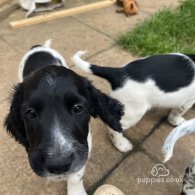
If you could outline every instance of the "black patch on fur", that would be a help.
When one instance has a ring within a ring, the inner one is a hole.
[[[194,78],[194,71],[195,65],[187,58],[181,55],[173,54],[165,54],[163,55],[157,55],[142,59],[131,62],[125,66],[120,68],[100,67],[95,65],[91,65],[91,69],[94,74],[103,78],[107,79],[111,85],[113,90],[123,86],[125,81],[128,77],[133,80],[142,83],[146,82],[148,79],[152,79],[155,83],[162,91],[167,92],[172,92],[176,91],[181,88],[187,86],[191,83]],[[189,55],[190,58],[194,60],[195,57],[193,55]]]
[[[159,55],[153,56],[143,59],[137,60],[133,62],[130,63],[125,67],[124,68],[130,78],[139,82],[144,82],[151,78],[155,83],[162,91],[169,92],[173,92],[179,89],[180,88],[187,86],[191,83],[194,78],[194,68],[193,64],[189,62],[189,60],[180,55],[176,55],[167,54],[163,55]]]
[[[35,45],[31,47],[31,50],[38,47],[41,47],[43,45]]]
[[[37,51],[39,52],[36,52],[28,57],[27,61],[25,62],[25,66],[23,72],[23,77],[25,77],[29,74],[36,70],[38,70],[40,68],[46,67],[46,66],[55,64],[62,65],[60,60],[51,55],[49,52],[41,51]]]
[[[104,122],[114,130],[120,132],[122,132],[122,128],[120,122],[121,119],[124,114],[123,109],[124,111],[123,105],[117,100],[108,96],[97,89],[90,84],[88,88],[88,91],[89,103],[92,110],[92,114],[95,118],[98,115]]]
[[[113,90],[117,89],[117,88],[121,87],[123,81],[126,77],[126,75],[123,69],[121,68],[104,67],[102,67],[95,65],[91,65],[91,66],[90,70],[91,69],[93,73],[94,74],[105,79],[109,81]]]

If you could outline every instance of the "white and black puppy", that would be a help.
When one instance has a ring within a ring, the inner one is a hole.
[[[85,168],[92,146],[89,125],[90,116],[94,117],[99,116],[104,122],[117,131],[123,130],[119,122],[123,114],[123,107],[118,101],[102,93],[98,90],[86,79],[68,69],[65,61],[61,55],[56,51],[48,46],[51,44],[47,42],[44,46],[37,45],[27,52],[20,63],[19,72],[20,83],[15,88],[12,97],[10,109],[5,121],[5,126],[8,132],[21,144],[26,148],[30,165],[33,170],[37,175],[51,179],[58,180],[66,179],[68,184],[68,195],[87,195],[83,185],[83,176]]]
[[[195,193],[195,159],[194,159],[190,166],[186,168],[185,174],[183,178],[183,182],[182,191],[180,195],[194,195]]]
[[[107,80],[110,82],[112,89],[110,96],[118,100],[124,107],[124,114],[120,122],[122,126],[123,130],[125,130],[131,127],[137,123],[147,111],[153,107],[172,108],[172,109],[168,117],[168,122],[174,126],[181,124],[184,120],[182,116],[187,110],[191,108],[195,101],[195,55],[185,55],[179,53],[156,55],[133,61],[122,67],[118,68],[106,67],[102,67],[88,63],[80,58],[85,52],[81,51],[74,55],[72,59],[75,64],[76,65],[86,72],[94,74]],[[117,149],[122,152],[126,152],[132,150],[133,146],[121,133],[114,131],[109,127],[110,138]]]

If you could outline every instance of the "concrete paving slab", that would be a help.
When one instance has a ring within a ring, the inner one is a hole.
[[[169,182],[172,178],[174,182],[175,179],[180,179],[179,175],[175,174],[172,170],[169,170],[170,174],[167,176],[153,176],[151,172],[152,168],[158,164],[159,163],[155,161],[146,155],[140,152],[136,153],[136,154],[132,155],[124,160],[114,171],[111,175],[111,176],[106,179],[104,183],[106,184],[110,184],[114,185],[123,191],[125,195],[144,195],[149,195],[153,194],[158,195],[165,195],[169,194],[174,195],[178,195],[181,189],[181,183],[173,182]],[[151,182],[152,180],[156,182],[152,183]],[[148,183],[145,182],[147,181]]]
[[[66,59],[69,65],[71,63],[70,58],[74,53],[83,48],[87,49],[87,50],[91,51],[91,54],[94,54],[106,48],[110,47],[113,43],[112,39],[106,36],[101,34],[94,30],[80,23],[69,17],[55,21],[28,27],[16,30],[12,30],[9,26],[9,22],[23,17],[21,11],[16,11],[7,19],[0,24],[2,26],[0,30],[0,36],[5,40],[23,55],[27,50],[32,47],[32,45],[44,43],[46,40],[51,39],[53,40],[53,47],[59,51]],[[98,40],[98,44],[96,44],[96,40]]]
[[[87,165],[87,168],[85,177],[84,177],[87,189],[91,189],[92,188],[98,183],[102,180],[103,176],[104,177],[120,162],[124,155],[115,149],[110,140],[108,134],[106,126],[98,119],[93,119],[90,127],[92,132],[93,142],[92,140],[93,145],[92,150],[91,157]]]
[[[4,1],[4,0],[3,1],[1,0],[0,5],[0,20],[2,20],[6,18],[10,13],[11,15],[11,12],[15,11],[19,6],[16,0],[8,0]]]
[[[165,118],[168,112],[168,110],[164,109],[159,110],[153,109],[155,110],[148,111],[138,123],[134,126],[126,130],[125,133],[126,137],[127,137],[131,140],[138,142],[142,141],[142,140],[154,130],[152,129],[157,127],[156,126],[160,123],[163,118]]]
[[[194,144],[195,135],[191,134],[182,138],[176,143],[173,156],[171,160],[168,162],[166,164],[173,169],[179,174],[182,175],[184,172],[186,168],[191,162],[195,156],[195,150],[194,152],[195,142]],[[173,128],[167,123],[165,123],[157,129],[145,142],[143,146],[147,151],[148,153],[157,158],[162,162],[163,161],[162,146],[166,138]],[[194,118],[195,114],[195,110],[191,109],[188,113],[185,114],[185,118],[188,119]]]
[[[94,56],[95,55],[92,55],[91,51],[88,51],[88,49],[86,54],[90,55],[91,57],[88,58],[87,61],[93,64],[94,64],[105,67],[105,66],[110,67],[119,67],[123,66],[136,59],[137,59],[137,57],[124,50],[120,47],[116,45],[112,47],[107,49],[106,50],[99,53]],[[86,58],[85,54],[84,57],[85,58]],[[85,49],[86,48],[82,49],[85,50]],[[95,77],[98,78],[100,77]]]
[[[74,17],[76,20],[89,26],[94,29],[98,30],[100,32],[105,34],[110,37],[115,38],[120,35],[120,34],[131,30],[134,26],[142,21],[148,17],[148,15],[142,12],[139,12],[139,14],[133,16],[127,17],[123,14],[116,13],[115,10],[119,7],[115,6],[111,6],[109,7],[91,12],[84,13]]]
[[[18,65],[20,61],[20,56],[17,51],[16,51],[10,46],[5,42],[0,39],[0,46],[1,50],[0,55],[1,62],[0,69],[0,92],[1,90],[0,97],[0,103],[4,100],[8,98],[11,91],[12,91],[11,89],[16,83],[18,78],[17,77]]]

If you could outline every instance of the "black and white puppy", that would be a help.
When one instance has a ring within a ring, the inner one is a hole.
[[[187,110],[191,108],[195,101],[195,55],[186,55],[179,53],[156,55],[133,61],[122,67],[118,68],[95,66],[81,59],[81,56],[86,52],[80,51],[71,58],[76,65],[86,72],[94,74],[107,80],[110,82],[112,89],[110,96],[118,100],[122,104],[124,105],[124,114],[120,122],[122,126],[123,130],[130,128],[138,122],[147,111],[153,107],[172,108],[168,118],[169,123],[175,126],[180,124],[185,120],[181,117]],[[122,152],[126,152],[132,150],[133,146],[121,133],[114,131],[109,127],[110,138],[117,149]]]
[[[195,159],[194,159],[190,166],[186,168],[186,170],[185,174],[183,178],[183,183],[181,195],[194,195],[195,193]]]
[[[117,131],[123,130],[119,122],[123,113],[123,108],[118,101],[102,93],[97,89],[86,79],[68,69],[65,61],[61,55],[56,51],[49,47],[50,42],[46,42],[43,46],[39,45],[35,46],[24,55],[19,67],[19,77],[20,83],[15,87],[9,112],[5,120],[5,126],[8,132],[21,144],[26,148],[30,165],[35,173],[40,176],[56,180],[66,179],[68,184],[68,195],[87,195],[83,185],[83,177],[85,166],[91,150],[91,136],[89,128],[90,115],[94,117],[98,116],[108,125]]]

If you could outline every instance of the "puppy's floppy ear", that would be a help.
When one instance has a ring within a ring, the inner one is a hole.
[[[15,139],[17,141],[21,144],[26,147],[29,145],[28,142],[24,126],[23,120],[21,116],[21,112],[22,94],[22,89],[21,84],[19,84],[15,87],[14,91],[13,96],[12,98],[9,112],[4,122],[4,126],[7,130],[7,132],[11,134]]]
[[[122,104],[118,101],[115,99],[110,97],[103,93],[99,90],[94,87],[90,82],[87,88],[88,92],[88,100],[90,107],[92,111],[92,116],[94,117],[98,116],[109,126],[114,130],[117,131],[121,132],[122,130],[122,128],[120,122],[121,117],[124,115],[123,108]]]

